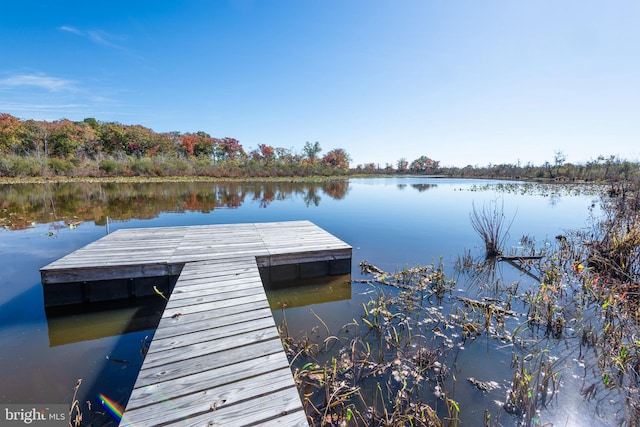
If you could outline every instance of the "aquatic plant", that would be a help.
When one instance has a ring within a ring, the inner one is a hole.
[[[444,390],[443,383],[450,374],[446,360],[454,349],[453,342],[445,335],[432,333],[431,328],[447,320],[438,311],[424,312],[424,301],[438,293],[438,285],[434,284],[443,281],[437,268],[430,266],[426,268],[408,268],[392,274],[381,274],[378,279],[395,281],[403,286],[402,292],[389,294],[371,284],[376,293],[367,303],[363,303],[361,315],[332,335],[322,320],[314,314],[327,336],[324,340],[312,340],[319,335],[314,332],[291,337],[285,315],[279,329],[301,394],[307,415],[312,425],[375,425],[388,426],[405,425],[428,426],[456,425],[459,411],[458,403],[441,391],[436,399],[428,390]],[[377,271],[376,267],[363,263],[366,268]],[[442,323],[440,329],[446,329]]]
[[[506,412],[520,417],[520,424],[526,426],[535,425],[538,414],[538,408],[547,404],[558,390],[559,386],[559,372],[554,370],[554,363],[546,352],[542,352],[524,357],[513,354],[512,365],[514,370],[509,389],[503,406]]]
[[[360,263],[363,275],[371,278],[355,280],[370,286],[374,293],[361,307],[361,315],[337,332],[324,331],[332,344],[331,350],[323,340],[316,342],[312,335],[284,338],[310,421],[314,425],[455,425],[466,408],[456,400],[455,390],[461,386],[455,361],[462,348],[481,341],[491,350],[510,349],[511,373],[507,380],[467,376],[466,382],[482,393],[501,400],[499,409],[487,406],[484,415],[485,425],[511,424],[521,426],[544,425],[547,411],[564,398],[562,393],[572,392],[605,421],[635,426],[640,420],[640,260],[640,226],[637,193],[626,187],[624,203],[620,199],[622,191],[602,195],[603,216],[595,216],[590,230],[567,231],[537,248],[535,238],[523,236],[518,255],[476,259],[469,250],[457,260],[455,267],[460,280],[467,276],[478,285],[461,290],[444,273],[443,265],[411,266],[389,273],[365,261]],[[493,243],[487,248],[499,253],[507,228],[502,211],[494,206],[475,213],[478,220],[495,218],[487,222],[479,222]],[[497,265],[509,265],[522,274],[522,280],[507,284],[501,282],[502,271]],[[577,388],[564,389],[567,377],[581,382]],[[503,400],[494,394],[502,392]]]
[[[481,210],[477,210],[474,203],[472,212],[470,216],[472,227],[482,239],[485,245],[485,256],[487,259],[496,257],[502,254],[504,243],[508,236],[508,233],[514,218],[507,224],[504,212],[504,202],[499,205],[495,200],[485,205],[484,204]]]
[[[69,415],[69,423],[71,427],[78,427],[82,425],[82,412],[80,408],[79,400],[77,398],[77,394],[80,387],[82,383],[82,379],[78,379],[74,390],[70,408]]]

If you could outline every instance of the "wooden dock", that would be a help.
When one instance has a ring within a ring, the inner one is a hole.
[[[351,266],[351,247],[308,221],[119,230],[41,269],[44,293],[57,305],[148,295],[153,286],[145,278],[179,274],[159,324],[140,371],[120,425],[129,426],[183,425],[187,426],[308,425],[286,356],[263,287],[263,280],[283,280],[349,273]],[[124,285],[115,290],[115,296],[108,294],[105,280],[126,279]],[[65,295],[56,297],[56,290]],[[141,279],[132,284],[130,279]]]

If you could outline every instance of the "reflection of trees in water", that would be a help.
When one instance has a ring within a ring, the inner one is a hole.
[[[303,195],[303,199],[307,207],[313,204],[314,206],[318,206],[320,202],[321,198],[319,194],[317,194],[317,192],[315,188],[311,188]]]
[[[0,185],[0,226],[9,229],[25,229],[36,223],[64,222],[70,224],[91,220],[98,225],[105,225],[107,216],[113,220],[148,219],[156,217],[163,212],[180,212],[195,211],[204,213],[223,208],[231,209],[240,207],[246,200],[259,203],[260,207],[266,208],[273,202],[300,198],[307,206],[320,204],[323,195],[336,199],[343,199],[348,191],[348,180],[316,183],[282,182],[226,182],[222,183],[206,182],[158,182],[135,183],[124,182],[92,183],[64,183]]]
[[[411,187],[415,189],[419,192],[423,192],[435,187],[438,185],[433,184],[429,184],[422,183],[418,184],[412,184]]]
[[[330,181],[325,183],[322,188],[325,194],[334,199],[343,199],[346,195],[348,191],[348,187],[349,183],[345,180],[338,180],[334,181]]]
[[[423,192],[430,189],[437,187],[437,184],[419,183],[414,183],[416,184],[411,184],[411,187],[419,192]],[[402,190],[406,189],[408,185],[404,183],[399,183],[401,184],[397,184],[397,189]]]

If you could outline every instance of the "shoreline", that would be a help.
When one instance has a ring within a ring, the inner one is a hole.
[[[321,182],[341,180],[347,180],[355,176],[334,176],[284,177],[254,177],[250,176],[242,177],[217,177],[195,176],[176,176],[154,177],[141,176],[119,177],[68,177],[64,176],[44,177],[22,177],[18,178],[8,177],[0,177],[0,185],[23,184],[46,184],[69,183],[115,183],[156,182],[160,183],[165,182],[169,183],[172,182]]]
[[[458,179],[469,180],[478,179],[494,181],[510,181],[565,185],[570,184],[606,184],[618,182],[632,182],[632,180],[596,180],[592,181],[578,180],[571,181],[548,178],[525,178],[486,176],[454,176],[446,175],[394,174],[383,173],[379,174],[367,173],[354,173],[356,174],[296,176],[254,176],[220,177],[202,176],[133,176],[87,177],[53,176],[49,177],[0,177],[0,185],[25,184],[89,183],[115,183],[176,182],[293,182],[291,183],[342,181],[354,178],[368,178],[372,179],[381,178],[418,178],[441,179]]]

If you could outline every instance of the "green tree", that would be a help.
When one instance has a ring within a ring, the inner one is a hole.
[[[33,152],[38,157],[44,157],[48,156],[49,138],[53,126],[49,123],[44,121],[36,121],[31,119],[24,122],[21,131],[21,136],[24,152]]]
[[[319,154],[322,150],[320,146],[320,143],[316,141],[313,145],[311,143],[307,141],[304,146],[303,148],[303,152],[306,159],[308,159],[312,164],[316,161]]]
[[[554,154],[555,175],[556,176],[558,176],[560,169],[564,164],[566,160],[566,156],[563,152],[562,150],[556,150]]]
[[[66,119],[51,122],[51,132],[49,138],[50,150],[50,154],[61,158],[65,158],[77,153],[82,149],[83,141],[83,132],[82,128],[71,121]]]
[[[126,133],[125,126],[116,122],[103,123],[100,130],[99,139],[105,153],[113,155],[125,152],[126,142]]]
[[[97,136],[100,128],[100,125],[96,123],[98,127],[96,128],[85,119],[83,122],[75,122],[76,126],[78,126],[80,133],[80,137],[82,145],[81,150],[86,157],[94,158],[101,152],[101,147],[98,142]]]
[[[147,155],[149,151],[155,144],[157,134],[150,129],[139,125],[133,125],[129,126],[124,126],[123,147],[126,153],[135,156],[139,158]]]
[[[94,118],[85,118],[83,121],[83,122],[95,130],[96,132],[99,131],[101,126],[99,122]]]

